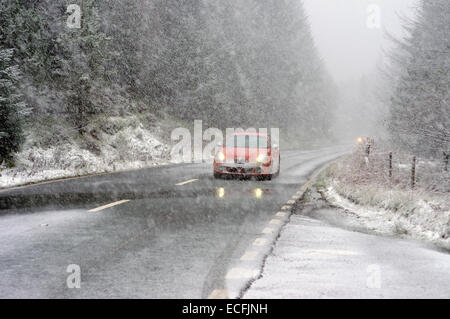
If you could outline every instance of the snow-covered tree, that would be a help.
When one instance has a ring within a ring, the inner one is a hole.
[[[110,40],[109,45],[110,51],[115,53],[111,55],[111,59],[107,66],[116,70],[114,78],[122,86],[134,94],[142,97],[145,85],[142,81],[142,75],[148,63],[143,54],[143,47],[147,41],[143,32],[147,27],[145,19],[145,2],[133,0],[114,0],[112,1],[104,1],[99,3],[99,8],[102,18],[102,26],[106,34]]]
[[[52,45],[48,32],[46,24],[43,20],[37,8],[38,1],[20,0],[2,0],[0,3],[0,30],[2,34],[2,41],[6,48],[14,48],[14,60],[19,66],[24,75],[25,75],[36,84],[40,85],[49,80],[49,73],[52,63],[52,57],[49,53]]]
[[[67,94],[66,105],[66,111],[79,133],[83,134],[87,124],[91,115],[104,112],[108,110],[99,109],[97,105],[92,102],[91,95],[91,90],[101,85],[105,85],[105,82],[114,70],[106,67],[111,59],[111,53],[108,47],[109,39],[102,29],[98,11],[94,0],[84,0],[81,9],[82,15],[81,28],[68,28],[67,26],[57,39],[59,55],[57,59],[59,67],[55,69],[55,73],[61,81],[61,89],[65,90]]]
[[[6,162],[9,166],[13,164],[13,153],[19,151],[21,145],[23,141],[22,122],[24,106],[21,96],[18,91],[18,83],[20,78],[18,66],[13,64],[13,49],[5,49],[0,44],[0,163]]]
[[[450,98],[449,94],[450,72],[450,43],[449,39],[450,29],[450,7],[447,0],[436,0],[432,1],[422,1],[416,19],[406,26],[410,34],[404,41],[397,41],[397,49],[392,55],[394,70],[394,91],[391,98],[390,115],[388,122],[390,131],[394,142],[408,149],[425,153],[431,155],[450,150]]]
[[[334,108],[333,87],[315,47],[301,1],[293,0],[198,0],[159,0],[145,1],[123,0],[92,0],[74,1],[81,6],[82,20],[80,29],[69,29],[66,25],[68,0],[6,0],[1,4],[8,3],[9,12],[16,12],[0,22],[5,28],[10,47],[16,49],[22,71],[27,78],[40,79],[38,84],[50,87],[64,103],[55,103],[49,113],[58,116],[65,113],[76,129],[82,134],[92,115],[111,111],[101,108],[92,94],[116,85],[135,98],[145,102],[149,109],[140,108],[139,112],[153,112],[158,109],[187,121],[202,119],[206,125],[218,127],[279,127],[298,135],[301,131],[303,140],[326,135]]]

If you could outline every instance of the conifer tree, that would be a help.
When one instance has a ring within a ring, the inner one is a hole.
[[[13,64],[13,49],[7,49],[0,47],[0,163],[5,163],[9,166],[13,166],[13,153],[19,151],[24,139],[22,129],[22,120],[24,108],[24,104],[18,91],[17,87],[20,77],[18,66]]]
[[[66,27],[63,32],[57,40],[58,45],[61,55],[58,59],[59,63],[58,74],[61,80],[63,88],[67,91],[67,114],[80,134],[85,133],[85,128],[89,121],[90,116],[106,111],[100,109],[92,102],[91,95],[92,90],[104,84],[112,70],[106,67],[111,57],[108,47],[109,39],[102,29],[98,11],[94,0],[84,0],[81,9],[81,28],[70,28]]]
[[[450,144],[450,92],[449,88],[450,76],[450,43],[448,37],[450,33],[450,7],[447,0],[436,0],[432,1],[422,1],[417,18],[406,27],[410,34],[404,41],[397,41],[397,47],[392,56],[395,68],[393,75],[394,89],[391,99],[388,124],[394,143],[411,151],[416,151],[428,154],[439,154],[443,151],[448,151]]]

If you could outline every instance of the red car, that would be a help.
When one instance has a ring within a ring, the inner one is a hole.
[[[271,143],[270,136],[266,134],[243,132],[241,133],[235,133],[228,138],[223,146],[218,151],[214,159],[214,177],[219,178],[225,176],[254,176],[260,179],[266,179],[270,180],[273,176],[277,176],[280,171],[280,153],[278,145]]]

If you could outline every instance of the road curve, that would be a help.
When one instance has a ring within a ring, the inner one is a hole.
[[[75,179],[14,189],[0,192],[0,298],[206,298],[215,290],[225,286],[224,278],[231,265],[235,263],[274,215],[308,179],[317,169],[346,152],[344,148],[336,147],[310,151],[287,151],[282,153],[282,169],[279,177],[271,181],[214,180],[210,164],[175,165]],[[68,289],[66,281],[68,276],[67,267],[74,264],[81,267],[81,289]]]

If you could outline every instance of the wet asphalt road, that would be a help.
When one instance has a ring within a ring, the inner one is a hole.
[[[237,260],[271,217],[308,179],[311,175],[325,164],[343,154],[345,149],[340,147],[311,151],[282,151],[282,166],[280,176],[271,181],[235,180],[215,180],[212,176],[211,164],[174,165],[56,182],[0,192],[0,298],[206,298],[212,290],[224,287],[224,278],[231,264]],[[66,282],[68,276],[67,267],[72,264],[79,265],[81,270],[81,289],[68,289]],[[96,212],[87,211],[118,200],[131,200],[125,203]],[[183,185],[175,185],[193,179],[197,180]]]

